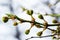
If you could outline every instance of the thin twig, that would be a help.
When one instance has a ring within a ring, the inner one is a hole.
[[[42,38],[49,37],[57,35],[58,34],[53,34],[55,35],[49,35],[45,36],[35,37],[36,36],[28,38],[25,40],[28,40],[34,38]]]
[[[33,23],[43,25],[45,24],[40,23],[35,21],[35,22],[30,21],[21,19],[22,18],[16,18],[20,21],[25,22]],[[53,24],[48,24],[48,26],[59,26],[60,24],[60,23],[57,23]]]

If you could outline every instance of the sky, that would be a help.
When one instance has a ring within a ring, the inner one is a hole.
[[[3,23],[2,18],[3,16],[7,16],[4,14],[9,13],[11,13],[9,6],[11,0],[0,0],[0,40],[19,40],[20,39],[21,40],[25,40],[25,39],[30,37],[33,36],[38,36],[35,34],[39,31],[42,31],[42,29],[39,29],[34,26],[31,30],[32,31],[28,34],[30,35],[25,35],[25,33],[24,33],[26,29],[30,28],[31,24],[30,26],[30,23],[25,23],[19,24],[19,25],[15,27],[14,25],[13,27],[13,22],[16,20],[12,21],[14,20],[10,20],[6,23]],[[55,6],[54,4],[58,1],[56,0],[51,1],[53,0],[12,0],[12,5],[14,12],[12,13],[23,19],[27,20],[31,20],[31,17],[30,16],[25,13],[27,12],[22,12],[21,6],[22,7],[23,7],[27,9],[33,9],[34,11],[33,17],[35,18],[37,22],[41,22],[42,24],[43,20],[42,22],[37,16],[39,15],[37,13],[39,12],[41,14],[45,14],[46,13],[50,14],[53,13],[53,10],[52,12],[51,8],[54,10],[54,13],[60,13],[60,2],[58,2]],[[56,18],[49,16],[44,16],[44,18],[48,23],[52,23],[52,20]],[[50,37],[46,37],[48,38],[39,38],[29,39],[32,40],[48,40],[46,39],[52,40],[52,38]],[[52,34],[50,30],[46,30],[46,32],[45,30],[42,36],[47,35],[51,35]],[[18,27],[18,30],[20,34],[19,37],[19,39],[15,38],[17,37],[15,37],[17,32],[16,31],[16,27]],[[46,4],[48,3],[52,5],[51,7],[50,7]],[[52,29],[56,29],[56,27],[54,28],[53,26]],[[7,5],[1,5],[3,4],[9,4]]]

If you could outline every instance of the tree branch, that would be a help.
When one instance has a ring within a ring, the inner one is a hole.
[[[35,22],[30,21],[21,19],[22,18],[17,17],[17,20],[24,22],[34,23],[36,24],[45,25],[41,23],[35,21]],[[60,26],[60,23],[56,23],[54,24],[48,24],[48,26]]]
[[[49,37],[57,35],[58,34],[53,34],[55,35],[49,35],[45,36],[35,37],[36,36],[28,38],[25,40],[28,40],[34,38],[42,38]]]

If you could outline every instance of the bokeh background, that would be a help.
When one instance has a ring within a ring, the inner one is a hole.
[[[37,32],[43,30],[41,28],[39,29],[35,27],[32,28],[30,34],[29,35],[25,35],[25,33],[24,33],[26,29],[30,28],[30,23],[25,23],[19,24],[19,25],[15,27],[14,25],[13,27],[13,22],[17,20],[12,21],[14,20],[10,20],[6,23],[3,23],[2,19],[3,15],[4,17],[6,13],[9,13],[14,14],[23,19],[27,20],[31,20],[31,17],[30,16],[25,13],[27,12],[23,12],[21,8],[22,7],[27,8],[25,9],[30,9],[34,10],[34,12],[33,17],[37,20],[35,21],[39,22],[43,23],[44,22],[39,19],[38,18],[37,16],[39,15],[36,13],[40,12],[38,13],[43,14],[49,13],[48,14],[56,13],[60,13],[60,4],[59,0],[0,0],[0,40],[25,40],[25,39],[30,37],[33,36],[38,36],[36,34]],[[48,16],[44,16],[45,20],[47,20],[48,23],[52,23],[52,20],[56,18],[54,17]],[[48,38],[39,38],[29,39],[32,40],[52,40],[52,38],[50,37],[46,37]],[[46,35],[51,35],[52,34],[50,30],[46,30],[45,32],[44,30],[43,36]],[[20,38],[16,38],[17,33],[17,29],[18,27],[19,37]],[[56,27],[50,27],[48,28],[56,29]],[[52,6],[47,6],[50,4]],[[58,18],[58,20],[59,20],[59,19]]]

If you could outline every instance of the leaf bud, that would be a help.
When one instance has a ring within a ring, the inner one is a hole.
[[[37,16],[39,17],[37,18],[44,19],[42,15],[41,14]]]
[[[40,32],[39,33],[38,31],[37,36],[41,36],[42,35],[42,31]]]
[[[57,23],[57,20],[53,20],[52,23]]]
[[[33,13],[33,10],[27,10],[27,14],[30,15],[34,14]]]
[[[30,31],[29,29],[25,31],[25,34],[28,35]]]
[[[2,20],[5,24],[7,22],[9,18],[7,17],[3,17]]]

